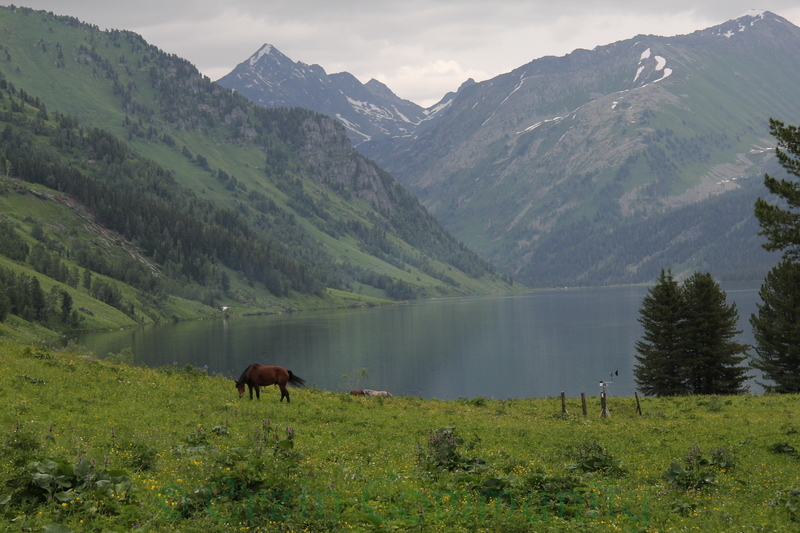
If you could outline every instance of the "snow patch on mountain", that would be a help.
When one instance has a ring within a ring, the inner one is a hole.
[[[644,62],[652,57],[656,62],[654,69],[655,72],[663,72],[662,76],[658,80],[654,80],[652,83],[658,82],[670,76],[674,71],[670,68],[666,68],[667,59],[659,55],[652,56],[651,48],[648,48],[641,53],[636,73],[633,79],[632,83],[636,83],[646,68]],[[644,83],[641,87],[646,87],[650,83]]]
[[[547,119],[536,123],[528,127],[521,131],[518,131],[517,134],[518,135],[529,132],[534,130],[540,126],[546,123],[553,122],[560,122],[564,117],[555,117],[551,119]]]
[[[500,106],[501,105],[506,101],[516,92],[522,87],[527,78],[522,77],[516,87],[500,102]]]
[[[392,106],[397,116],[399,116],[401,120],[410,124],[419,124],[412,121],[401,112],[398,110],[396,106]]]
[[[257,52],[250,57],[249,61],[249,65],[253,66],[265,55],[270,55],[273,48],[270,44],[264,44]]]
[[[345,96],[346,98],[356,112],[368,116],[377,117],[375,118],[393,120],[394,116],[391,112],[386,109],[369,102],[356,100],[346,95]]]
[[[763,19],[765,15],[766,11],[757,9],[750,9],[739,17],[738,16],[736,20],[747,17],[751,17],[756,18]]]
[[[733,37],[738,33],[744,32],[748,27],[752,27],[757,22],[765,19],[767,12],[763,10],[751,9],[735,19],[733,19],[726,24],[727,28],[718,27],[710,34],[721,36],[729,39]],[[732,22],[738,22],[738,28],[736,31],[728,25]],[[751,19],[748,23],[745,19]]]
[[[670,68],[664,68],[664,73],[662,77],[654,82],[654,83],[659,82],[670,76],[673,72],[674,71]]]
[[[431,108],[424,110],[424,114],[429,117],[433,117],[451,105],[453,101],[452,98],[444,102],[442,102]]]
[[[364,142],[371,140],[370,136],[360,131],[357,126],[350,122],[346,119],[340,114],[335,114],[336,118],[345,126],[345,128],[364,138]]]

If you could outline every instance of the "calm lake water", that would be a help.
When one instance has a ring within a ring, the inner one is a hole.
[[[129,330],[83,334],[75,340],[99,357],[131,347],[137,364],[155,366],[171,364],[207,366],[210,373],[236,377],[252,362],[286,367],[320,389],[345,392],[353,387],[386,390],[398,395],[446,399],[480,396],[497,399],[558,396],[562,390],[571,397],[600,394],[599,382],[614,374],[608,395],[632,396],[636,388],[632,373],[634,363],[634,342],[643,335],[637,319],[647,287],[619,287],[596,289],[567,289],[535,292],[514,297],[483,297],[428,300],[381,308],[320,311],[256,317],[234,317],[148,326]],[[742,342],[753,343],[749,317],[757,308],[759,284],[722,284],[730,302],[737,302]],[[369,376],[354,383],[343,376],[365,367]],[[761,392],[760,387],[752,383],[752,392]]]

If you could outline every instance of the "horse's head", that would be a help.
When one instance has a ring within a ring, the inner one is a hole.
[[[234,382],[239,394],[239,397],[242,398],[244,394],[245,390],[245,385],[243,381]]]

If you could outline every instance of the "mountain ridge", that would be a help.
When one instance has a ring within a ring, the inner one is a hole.
[[[350,73],[342,72],[328,75],[320,65],[309,65],[291,60],[271,44],[264,44],[253,54],[216,82],[224,87],[235,90],[260,105],[267,107],[293,106],[309,108],[337,119],[347,128],[348,134],[355,145],[377,138],[411,134],[428,121],[433,120],[446,106],[450,93],[434,106],[426,108],[397,96],[388,86],[373,78],[364,85]]]
[[[698,239],[692,258],[678,257],[641,240],[636,244],[649,253],[609,271],[601,258],[579,270],[565,266],[585,262],[578,256],[561,254],[543,242],[559,238],[551,230],[584,220],[584,232],[597,238],[637,217],[645,224],[675,208],[695,204],[709,195],[741,188],[741,177],[762,175],[771,143],[767,129],[769,115],[796,121],[800,113],[789,92],[797,83],[799,29],[772,13],[762,12],[681,37],[640,36],[588,50],[577,50],[565,56],[541,58],[463,91],[437,123],[416,138],[396,138],[391,147],[362,145],[358,149],[381,164],[420,197],[443,224],[471,246],[526,283],[553,285],[578,283],[601,284],[652,280],[663,265],[680,271],[723,266],[708,262],[714,237],[707,234]],[[766,273],[770,258],[744,233],[735,242],[762,261],[760,271]],[[742,202],[737,223],[752,217],[752,203]],[[568,238],[584,242],[578,230],[570,230]],[[608,253],[620,252],[622,243],[616,243]],[[542,277],[533,270],[542,268],[550,272]],[[775,80],[766,89],[761,79]],[[506,194],[500,184],[512,185]]]
[[[734,279],[763,277],[773,259],[760,248],[751,205],[760,191],[752,179],[773,166],[767,123],[771,115],[791,122],[800,120],[800,110],[791,91],[800,84],[800,29],[769,11],[752,10],[737,18],[680,36],[643,35],[558,57],[547,55],[486,81],[467,83],[441,101],[442,109],[430,120],[398,131],[386,128],[356,144],[357,150],[374,160],[412,191],[446,228],[502,270],[533,286],[594,285],[644,282],[654,279],[661,267],[673,267],[678,275],[700,269],[714,269]],[[727,217],[731,227],[723,230],[703,212],[716,209],[703,203],[734,192],[735,214]],[[691,230],[672,218],[677,209],[698,221]],[[718,247],[719,231],[727,235],[731,251],[726,254]],[[592,249],[595,242],[607,242],[605,251]],[[637,226],[648,227],[648,235],[638,235]],[[740,254],[751,259],[742,265]]]
[[[301,108],[265,109],[213,83],[186,60],[167,54],[132,32],[100,29],[72,18],[24,8],[0,7],[0,33],[6,36],[0,48],[0,119],[4,124],[0,147],[1,193],[17,199],[1,214],[11,225],[10,240],[47,243],[51,248],[38,253],[41,269],[54,262],[67,266],[54,274],[74,284],[62,288],[76,300],[94,288],[76,283],[78,269],[85,269],[90,279],[101,279],[128,318],[143,323],[178,317],[218,315],[218,304],[252,313],[308,308],[359,305],[421,297],[517,291],[488,264],[446,232],[413,196],[376,164],[354,151],[343,126],[327,116]],[[94,237],[77,223],[71,230],[44,217],[52,202],[17,211],[18,199],[41,189],[66,194],[114,238]],[[148,268],[126,259],[131,249],[147,260]]]

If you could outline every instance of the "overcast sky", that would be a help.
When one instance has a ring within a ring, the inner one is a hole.
[[[769,10],[800,26],[800,3],[796,0],[762,0],[755,6],[751,0],[672,0],[668,1],[626,0],[224,0],[22,0],[13,4],[72,16],[105,29],[126,29],[142,35],[150,44],[187,59],[212,80],[218,80],[268,42],[294,61],[320,65],[329,73],[348,71],[364,83],[373,77],[388,85],[397,95],[427,107],[471,77],[480,82],[547,55],[562,56],[577,48],[589,49],[642,34],[669,36],[689,33],[736,18],[751,9]]]

